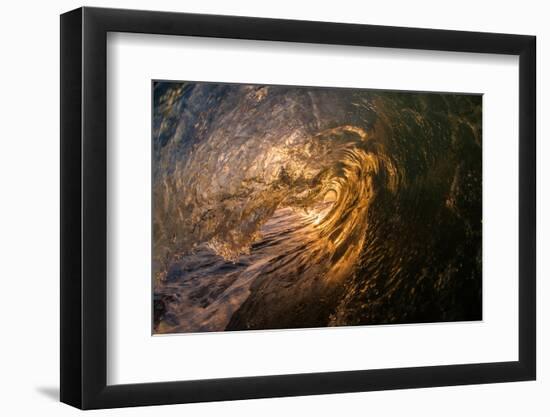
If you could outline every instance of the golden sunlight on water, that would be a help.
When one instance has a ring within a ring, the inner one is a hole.
[[[377,92],[358,90],[194,83],[160,83],[155,91],[153,221],[155,333],[312,327],[357,324],[462,319],[480,317],[481,270],[481,98],[459,95]]]

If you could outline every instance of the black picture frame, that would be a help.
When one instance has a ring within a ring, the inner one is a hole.
[[[96,8],[84,7],[61,15],[61,367],[61,401],[82,409],[88,409],[336,393],[534,380],[536,376],[536,64],[536,38],[531,36],[301,21]],[[519,58],[519,361],[505,362],[266,376],[119,385],[107,386],[107,252],[107,182],[106,41],[108,32],[121,32],[329,44],[515,55]]]

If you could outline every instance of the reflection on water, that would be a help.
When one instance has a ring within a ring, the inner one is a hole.
[[[481,100],[479,96],[374,92],[354,90],[163,82],[155,83],[154,140],[154,324],[156,333],[313,327],[481,319]]]

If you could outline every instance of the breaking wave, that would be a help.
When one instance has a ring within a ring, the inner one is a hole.
[[[155,332],[177,332],[288,328],[481,319],[481,96],[409,93],[358,90],[270,86],[159,82],[154,85],[153,145],[153,255]]]

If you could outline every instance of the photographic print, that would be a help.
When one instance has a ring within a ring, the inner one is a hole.
[[[156,334],[309,328],[482,320],[482,96],[478,94],[403,91],[154,80],[152,84],[152,330]]]

